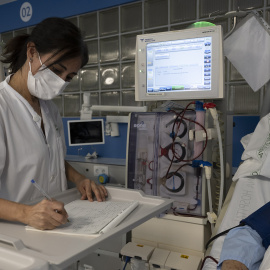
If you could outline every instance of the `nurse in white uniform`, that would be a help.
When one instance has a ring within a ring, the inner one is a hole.
[[[94,194],[98,201],[104,201],[107,194],[106,189],[80,174],[64,160],[65,154],[65,144],[61,117],[55,105],[51,100],[63,91],[66,86],[83,66],[88,62],[88,51],[78,28],[68,21],[60,18],[48,18],[37,25],[30,35],[17,36],[8,43],[5,48],[2,62],[10,64],[11,74],[0,85],[0,219],[25,223],[39,229],[53,229],[67,222],[68,215],[65,210],[63,203],[56,201],[43,200],[38,204],[30,206],[24,203],[40,197],[40,193],[31,183],[32,178],[50,195],[58,193],[67,189],[67,180],[75,183],[82,196],[81,199],[93,200]]]

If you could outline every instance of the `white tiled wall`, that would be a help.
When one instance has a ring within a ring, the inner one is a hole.
[[[114,105],[143,105],[142,102],[135,102],[134,95],[135,74],[134,70],[135,56],[135,38],[137,34],[184,29],[197,21],[208,21],[222,26],[225,34],[232,28],[232,21],[224,15],[231,10],[258,10],[267,21],[269,21],[270,1],[266,0],[170,0],[140,0],[132,3],[93,12],[72,17],[68,19],[82,30],[89,49],[89,62],[74,79],[65,92],[54,100],[60,109],[62,116],[79,116],[79,111],[81,107],[83,93],[88,91],[91,95],[91,104]],[[226,90],[227,104],[225,110],[230,114],[258,114],[261,105],[262,95],[261,91],[254,93],[233,66],[226,62]],[[0,34],[1,40],[5,43],[12,37],[25,32],[31,33],[32,27]],[[156,106],[155,102],[150,102],[150,109]]]

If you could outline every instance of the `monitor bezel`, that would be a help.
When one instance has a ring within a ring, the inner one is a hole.
[[[201,100],[208,99],[220,99],[224,97],[224,64],[223,41],[222,29],[220,25],[213,26],[173,31],[145,34],[137,36],[136,41],[135,73],[135,101],[147,101],[170,100],[192,100],[197,99]],[[193,38],[208,37],[212,36],[212,86],[211,90],[204,91],[202,90],[196,90],[179,92],[169,92],[147,93],[147,74],[146,51],[146,47],[149,43],[169,41],[188,39]]]

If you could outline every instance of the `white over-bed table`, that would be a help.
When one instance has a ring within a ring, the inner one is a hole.
[[[172,200],[163,198],[145,195],[140,191],[121,188],[107,187],[108,193],[108,200],[122,201],[139,200],[139,206],[122,222],[118,226],[103,234],[97,237],[89,236],[81,236],[54,234],[44,232],[32,231],[26,230],[24,225],[10,222],[0,221],[0,253],[2,254],[0,260],[0,270],[1,268],[1,260],[8,259],[8,256],[15,250],[17,256],[17,260],[21,260],[21,268],[15,269],[23,269],[23,262],[28,263],[31,267],[31,258],[33,258],[32,267],[36,262],[34,260],[35,258],[41,262],[46,262],[45,264],[49,265],[49,269],[62,269],[81,259],[99,248],[101,244],[110,239],[126,233],[149,219],[158,215],[171,207]],[[53,197],[58,200],[67,203],[80,198],[79,192],[75,189],[71,189]],[[42,269],[48,269],[45,265]],[[36,268],[27,268],[30,269],[38,269]]]

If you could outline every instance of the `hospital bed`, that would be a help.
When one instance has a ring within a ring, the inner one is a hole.
[[[270,201],[270,136],[270,113],[260,120],[254,132],[245,136],[240,140],[245,150],[242,155],[243,163],[240,165],[233,178],[236,181],[232,183],[228,193],[221,212],[218,218],[213,235],[213,236],[238,225],[240,221],[248,216],[266,203]],[[210,256],[219,261],[223,243],[226,235],[222,235],[212,242],[206,251],[206,256]],[[216,263],[209,257],[204,264],[203,270],[207,270],[216,269]]]
[[[247,177],[243,177],[232,183],[219,216],[212,236],[238,225],[241,220],[262,206],[267,202],[270,201],[270,179],[262,176],[251,176]],[[206,251],[205,255],[210,256],[219,261],[219,259],[222,248],[223,243],[226,235],[224,235],[219,237],[211,243]],[[205,262],[203,270],[209,270],[216,269],[217,265],[212,259],[208,258]]]

